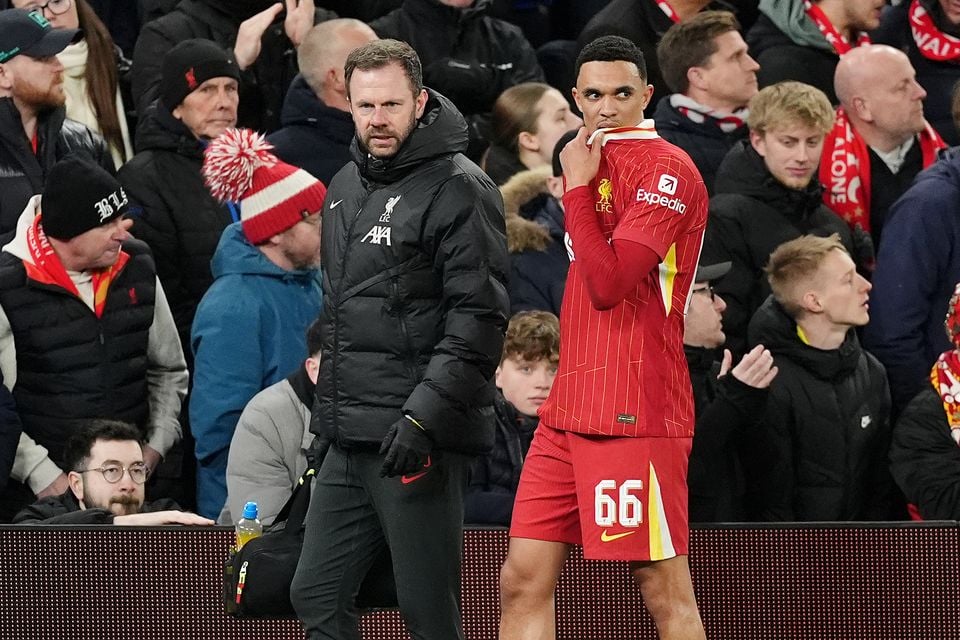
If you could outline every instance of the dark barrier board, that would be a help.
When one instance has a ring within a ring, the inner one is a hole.
[[[694,529],[691,533],[691,567],[708,638],[729,640],[886,640],[905,639],[932,640],[960,638],[960,535],[955,523],[926,523],[919,525],[812,525],[783,528],[753,526]],[[23,640],[80,639],[303,639],[302,631],[296,620],[242,621],[224,615],[220,601],[222,565],[233,532],[224,528],[0,527],[0,638]],[[563,640],[639,640],[657,637],[624,564],[584,561],[576,548],[561,578],[557,599],[558,637]],[[470,530],[464,539],[463,616],[466,634],[471,640],[496,639],[498,616],[497,575],[507,549],[507,536],[504,530]],[[363,637],[368,640],[406,639],[398,611],[369,613],[362,620]]]

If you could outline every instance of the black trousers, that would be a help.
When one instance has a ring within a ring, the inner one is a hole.
[[[346,451],[332,445],[315,480],[301,557],[291,588],[291,599],[310,640],[360,640],[355,602],[361,583],[386,544],[390,549],[400,611],[414,640],[451,640],[463,638],[459,609],[463,521],[463,497],[471,458],[443,451],[432,456],[431,465],[423,475],[388,478],[378,477],[384,457],[373,451]]]

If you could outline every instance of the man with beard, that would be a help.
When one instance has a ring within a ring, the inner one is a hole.
[[[324,185],[308,173],[278,160],[263,136],[246,129],[228,129],[207,147],[202,171],[215,199],[239,203],[240,221],[226,227],[210,264],[214,280],[198,306],[191,332],[191,345],[194,355],[194,382],[189,403],[191,427],[196,441],[198,513],[216,519],[227,499],[226,470],[230,443],[244,407],[259,391],[284,379],[301,366],[308,353],[304,333],[320,312],[320,215],[326,191]]]
[[[283,98],[297,71],[296,55],[292,50],[300,45],[307,31],[316,23],[337,16],[328,10],[314,8],[314,0],[284,0],[285,4],[268,0],[183,0],[169,13],[145,25],[137,41],[133,59],[132,90],[138,116],[142,116],[158,95],[161,82],[161,66],[165,53],[181,41],[197,38],[211,40],[225,50],[231,50],[241,72],[240,76],[238,122],[240,126],[269,133],[279,127]],[[279,18],[285,8],[285,17]]]
[[[43,498],[14,516],[15,524],[110,524],[131,526],[182,525],[212,525],[213,521],[178,509],[176,503],[166,498],[146,503],[144,486],[149,470],[144,459],[139,434],[132,426],[122,422],[103,420],[94,420],[70,437],[65,448],[64,465],[68,472],[69,490],[58,496]]]
[[[83,125],[65,118],[63,78],[64,68],[55,55],[83,36],[78,29],[54,29],[41,14],[18,9],[0,11],[0,243],[12,238],[17,220],[31,196],[42,191],[47,173],[60,158],[75,152],[85,152],[108,171],[114,173],[114,165],[107,146],[101,137]]]
[[[311,431],[332,441],[314,485],[302,555],[291,590],[291,600],[311,639],[360,639],[353,597],[378,554],[387,546],[392,555],[399,605],[411,635],[419,640],[463,638],[459,609],[464,490],[473,455],[490,451],[494,441],[494,373],[500,361],[509,306],[505,283],[508,270],[502,201],[493,181],[463,155],[468,139],[466,122],[449,100],[423,86],[420,59],[408,44],[389,39],[368,43],[348,55],[345,74],[356,137],[352,150],[353,161],[333,177],[323,219],[324,306],[321,318],[322,352]]]

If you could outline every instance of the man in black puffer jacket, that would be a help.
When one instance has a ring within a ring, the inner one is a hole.
[[[307,2],[299,3],[297,13],[278,20],[281,5],[270,0],[183,0],[169,13],[145,25],[137,41],[133,60],[132,89],[138,115],[142,117],[158,95],[161,73],[160,66],[166,52],[181,41],[197,38],[211,40],[226,51],[233,51],[241,72],[238,125],[269,133],[279,127],[281,105],[287,89],[297,72],[295,49],[306,32],[314,23],[336,16],[331,11],[316,9],[311,19],[305,13]]]
[[[0,13],[0,245],[13,238],[17,220],[32,196],[42,191],[48,172],[58,160],[71,153],[84,153],[110,172],[114,173],[114,165],[106,144],[100,136],[79,123],[66,119],[64,106],[63,67],[54,55],[83,36],[79,30],[53,29],[47,21],[20,9],[9,9]]]
[[[771,255],[768,273],[773,294],[757,312],[749,326],[750,344],[762,344],[772,353],[779,372],[770,387],[770,395],[748,474],[752,479],[755,516],[766,521],[886,520],[896,516],[893,510],[893,483],[887,460],[890,441],[890,397],[885,370],[875,358],[861,348],[854,328],[867,324],[870,283],[857,273],[853,261],[835,235],[828,238],[807,235],[783,244]]]
[[[860,266],[871,260],[873,253],[869,236],[861,229],[856,237],[846,223],[822,202],[821,188],[816,178],[824,136],[834,122],[834,112],[825,95],[811,86],[792,81],[763,89],[751,102],[749,119],[750,139],[734,145],[720,166],[711,200],[703,253],[709,263],[730,261],[733,268],[715,288],[728,305],[723,320],[728,345],[735,357],[744,353],[749,318],[771,292],[762,271],[771,253],[778,245],[805,234],[826,236],[837,232],[844,246]]]
[[[236,124],[238,96],[237,87],[239,73],[231,55],[210,41],[196,39],[177,44],[164,58],[161,86],[163,96],[154,101],[142,119],[137,135],[138,154],[121,168],[118,178],[132,200],[141,210],[133,219],[132,234],[149,245],[154,256],[158,275],[169,301],[191,372],[194,355],[189,347],[192,323],[199,302],[213,281],[210,263],[223,231],[233,220],[228,206],[217,201],[203,182],[201,171],[204,148],[209,141]],[[187,70],[191,68],[196,86],[192,89],[183,78]]]
[[[462,637],[459,612],[463,495],[472,455],[489,452],[494,440],[493,376],[500,359],[509,306],[505,284],[508,271],[502,202],[495,184],[463,155],[467,142],[467,123],[448,99],[423,87],[419,60],[409,44],[383,39],[358,48],[348,56],[345,72],[357,134],[352,161],[332,179],[323,210],[323,266],[322,354],[311,431],[333,442],[316,479],[302,558],[290,592],[310,638],[358,638],[353,595],[383,545],[391,549],[400,606],[413,638],[449,640]]]

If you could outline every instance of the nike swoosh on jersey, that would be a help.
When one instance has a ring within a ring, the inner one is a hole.
[[[630,531],[617,534],[609,534],[607,530],[604,530],[601,534],[601,542],[611,542],[634,534],[637,531]]]

